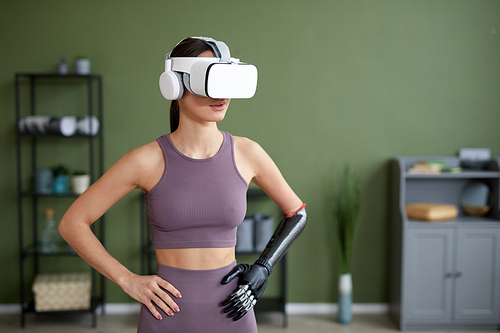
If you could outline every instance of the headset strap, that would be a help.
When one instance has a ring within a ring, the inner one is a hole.
[[[215,40],[215,39],[208,37],[191,37],[194,38],[200,39],[202,40],[211,46],[214,51],[215,52],[217,57],[221,59],[221,62],[229,62],[230,60],[230,52],[228,47],[224,42]]]
[[[202,40],[206,43],[212,48],[215,53],[217,58],[220,58],[221,63],[222,62],[230,62],[231,58],[230,56],[230,52],[228,47],[224,42],[215,40],[215,39],[208,37],[191,37]],[[170,59],[171,54],[172,50],[166,55],[166,59]],[[182,40],[173,47],[175,48]]]

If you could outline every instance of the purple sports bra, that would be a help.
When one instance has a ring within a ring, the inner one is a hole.
[[[236,228],[244,219],[246,212],[246,196],[248,185],[237,169],[234,157],[234,146],[233,137],[228,132],[222,132],[224,140],[219,150],[213,157],[205,159],[193,159],[182,154],[173,144],[168,133],[156,139],[161,148],[165,159],[165,170],[160,180],[146,196],[149,220],[153,245],[157,249],[208,248],[233,247],[236,243]]]

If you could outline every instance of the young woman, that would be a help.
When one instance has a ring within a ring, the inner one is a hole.
[[[131,151],[121,158],[97,181],[69,207],[59,225],[60,234],[82,258],[102,274],[117,284],[131,297],[142,303],[138,332],[257,332],[257,327],[252,307],[261,295],[272,268],[303,228],[306,216],[303,203],[288,185],[267,153],[255,142],[243,137],[234,137],[217,129],[217,122],[223,120],[230,103],[228,98],[215,99],[195,95],[186,89],[178,100],[172,100],[170,112],[171,132],[152,142]],[[157,275],[141,276],[133,273],[109,254],[91,231],[90,226],[116,202],[134,189],[141,189],[145,194],[158,267]],[[260,262],[253,265],[237,265],[235,259],[236,227],[244,219],[246,207],[246,192],[250,181],[261,187],[288,217],[281,223]],[[173,49],[169,57],[216,57],[214,47],[202,38],[186,38]],[[229,318],[224,312],[228,312],[233,319]]]

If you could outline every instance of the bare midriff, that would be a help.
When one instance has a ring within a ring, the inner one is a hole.
[[[193,270],[207,270],[221,268],[230,265],[235,259],[235,247],[230,247],[226,248],[200,248],[178,249],[155,249],[156,259],[159,264],[177,268]]]

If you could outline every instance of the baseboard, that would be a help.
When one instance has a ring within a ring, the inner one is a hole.
[[[141,304],[139,303],[106,303],[105,308],[105,309],[106,314],[137,314],[139,313],[141,308]]]
[[[328,315],[337,313],[337,304],[333,303],[287,303],[286,308],[286,312],[291,315],[312,314],[321,314]],[[353,314],[387,314],[389,311],[389,305],[384,303],[353,303],[352,310]],[[107,314],[134,314],[140,311],[140,303],[107,303],[105,306],[105,310]],[[0,315],[19,314],[21,309],[19,304],[0,304]]]
[[[20,304],[0,304],[0,315],[9,314],[18,314],[21,312],[21,308]]]
[[[106,314],[130,314],[139,313],[141,306],[139,303],[106,303],[105,308]],[[21,308],[19,304],[0,304],[0,315],[20,314]],[[98,313],[102,312],[102,305],[97,308]]]
[[[312,314],[318,314],[327,315],[334,314],[338,312],[338,305],[335,303],[287,303],[286,308],[286,312],[291,315]],[[354,303],[352,306],[352,314],[385,314],[389,313],[389,305],[384,303]]]

